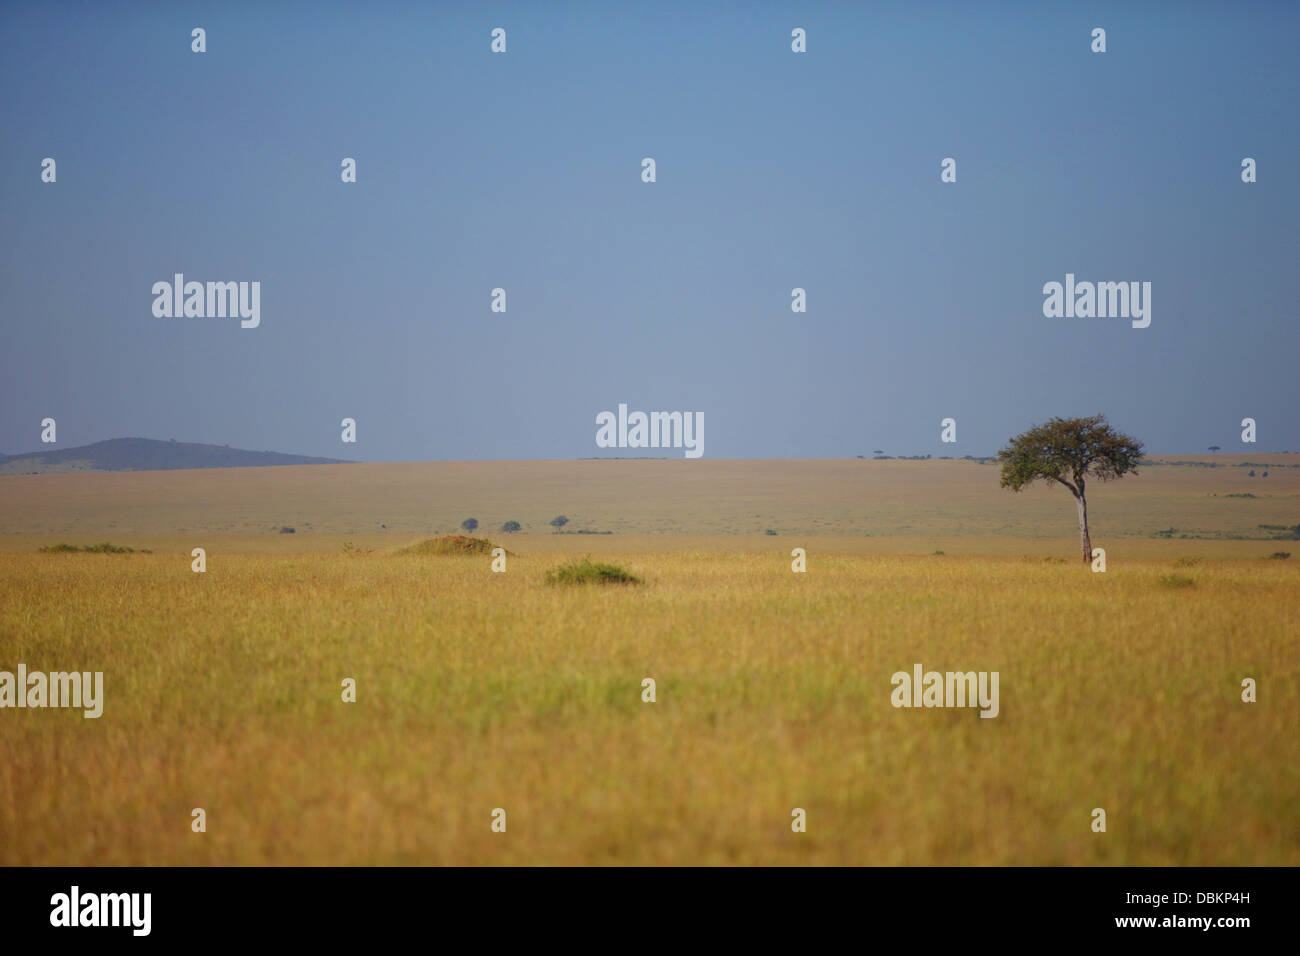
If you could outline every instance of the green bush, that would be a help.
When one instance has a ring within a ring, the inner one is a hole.
[[[636,584],[643,583],[640,579],[619,566],[606,563],[594,562],[587,558],[577,561],[572,561],[547,573],[546,580],[548,584],[572,585],[593,583],[602,584]]]
[[[87,553],[124,554],[137,553],[135,549],[123,546],[118,546],[107,542],[103,542],[98,544],[81,547],[74,546],[66,543],[40,548],[41,553]],[[153,552],[147,549],[142,549],[138,552],[148,554]]]

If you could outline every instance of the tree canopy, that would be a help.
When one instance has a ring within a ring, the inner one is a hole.
[[[1017,492],[1037,480],[1058,482],[1068,488],[1076,499],[1081,555],[1084,562],[1100,556],[1092,554],[1085,489],[1086,480],[1091,476],[1105,482],[1136,471],[1144,449],[1140,442],[1113,429],[1102,414],[1085,418],[1067,419],[1056,417],[1011,439],[1009,444],[999,452],[998,459],[1002,462],[1001,485]]]
[[[1002,466],[1001,485],[1017,492],[1037,480],[1055,481],[1067,486],[1076,497],[1083,495],[1086,478],[1092,477],[1104,482],[1137,472],[1137,466],[1144,451],[1143,445],[1136,439],[1118,432],[1107,423],[1103,414],[1084,418],[1066,419],[1055,417],[1011,439],[1009,444],[997,454]]]

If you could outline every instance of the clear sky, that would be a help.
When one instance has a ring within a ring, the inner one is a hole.
[[[1013,433],[1050,417],[1103,413],[1154,452],[1300,450],[1296,219],[1300,196],[1300,3],[578,3],[6,4],[0,8],[0,452],[38,450],[42,418],[58,420],[58,448],[131,435],[365,460],[565,458],[652,453],[595,447],[597,413],[618,408],[703,412],[707,458],[993,453]],[[154,317],[152,286],[180,271],[188,280],[261,282],[261,322]],[[1151,282],[1151,323],[1044,317],[1044,283],[1077,280]],[[1240,444],[1241,418],[1258,421],[1258,445]],[[940,443],[940,419],[956,418],[958,443]],[[357,419],[357,444],[340,443],[342,418]],[[357,159],[357,183],[340,182],[342,158]],[[207,53],[191,53],[191,28],[207,30]],[[1092,28],[1106,28],[1107,53],[1090,52]],[[1242,157],[1257,160],[1257,183],[1241,182]],[[490,52],[492,28],[506,29],[507,53]],[[807,313],[791,312],[792,288],[807,289]],[[957,182],[939,181],[944,157],[957,160]],[[656,159],[657,182],[641,182],[642,157]],[[57,182],[41,182],[42,158],[57,160]],[[793,28],[807,30],[807,53],[791,52]],[[507,312],[489,310],[494,287],[506,289]]]

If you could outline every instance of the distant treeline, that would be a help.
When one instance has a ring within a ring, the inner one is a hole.
[[[972,461],[982,464],[989,464],[997,461],[996,456],[979,456],[965,455],[958,458],[951,456],[940,456],[936,458],[930,455],[898,456],[892,456],[881,454],[873,454],[870,458],[875,461],[896,460],[957,460]],[[858,454],[856,458],[865,461],[869,456]]]
[[[1232,467],[1245,468],[1300,468],[1300,463],[1291,464],[1267,462],[1219,462],[1195,460],[1171,461],[1152,459],[1142,459],[1139,463],[1139,467],[1182,466],[1214,468]],[[959,459],[952,456],[940,456],[936,457],[929,455],[897,456],[874,454],[870,456],[860,454],[855,457],[860,460],[870,459],[878,461],[895,460],[905,461],[926,460],[957,460],[972,461],[982,464],[990,464],[997,463],[999,459],[995,456],[980,456],[964,455]],[[1279,454],[1292,454],[1284,451]]]
[[[1229,463],[1194,460],[1186,461],[1163,461],[1148,459],[1144,459],[1139,463],[1141,467],[1170,466],[1184,466],[1217,468],[1221,467],[1258,468],[1300,468],[1300,463],[1292,464],[1268,462],[1235,462]],[[1290,454],[1288,451],[1281,454]]]

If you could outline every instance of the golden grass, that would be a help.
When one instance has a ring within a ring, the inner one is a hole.
[[[0,668],[104,670],[106,705],[99,721],[66,711],[0,710],[0,864],[1300,864],[1300,774],[1294,756],[1300,709],[1300,562],[1240,556],[1287,549],[1285,543],[1138,541],[1111,551],[1106,575],[1043,559],[1050,552],[1073,558],[1070,541],[1002,540],[1005,555],[857,553],[880,539],[512,536],[508,572],[492,574],[490,556],[431,558],[393,553],[408,535],[371,554],[346,554],[326,535],[215,537],[108,537],[155,554],[37,554],[47,536],[10,536],[0,557]],[[918,662],[937,670],[999,670],[1002,715],[987,721],[971,710],[894,710],[889,676]],[[574,553],[609,554],[647,583],[629,588],[548,588],[544,575]],[[147,514],[102,510],[77,519],[153,527]],[[188,547],[208,542],[208,573],[190,572]],[[789,549],[808,548],[808,573],[791,574]],[[790,833],[791,808],[808,810],[808,833]],[[1239,701],[1244,676],[1259,681],[1259,703]],[[208,833],[190,833],[191,808],[207,809]],[[342,678],[358,680],[358,703],[340,701]],[[490,833],[490,812],[506,808],[508,833]],[[658,703],[641,703],[642,678],[657,679]],[[1090,832],[1090,811],[1108,812],[1108,833]],[[457,520],[486,508],[438,505]],[[115,481],[124,476],[59,476],[41,480]],[[161,500],[162,512],[214,518]],[[1194,581],[1185,588],[1160,585],[1171,573]],[[959,533],[950,540],[977,550],[982,539]],[[535,511],[574,513],[554,500]],[[269,526],[303,521],[279,512]],[[27,520],[4,507],[10,527]]]

